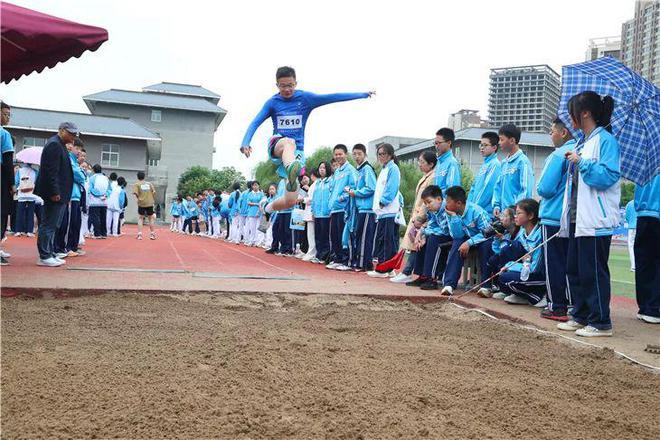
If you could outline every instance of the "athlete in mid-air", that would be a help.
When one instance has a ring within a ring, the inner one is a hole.
[[[273,134],[268,145],[268,154],[271,161],[278,165],[278,174],[288,180],[285,196],[275,200],[264,208],[268,212],[277,211],[289,208],[296,204],[298,196],[298,177],[305,161],[304,150],[304,132],[307,120],[312,110],[316,108],[327,104],[371,97],[376,92],[354,93],[341,93],[321,95],[296,89],[296,74],[294,69],[290,67],[279,67],[276,73],[276,83],[279,93],[273,96],[268,100],[249,126],[242,142],[241,152],[249,158],[252,152],[251,141],[254,134],[258,128],[269,116],[273,123]]]

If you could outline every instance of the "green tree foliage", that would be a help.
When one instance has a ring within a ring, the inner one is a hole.
[[[634,199],[634,192],[635,184],[631,182],[627,181],[621,181],[621,206],[626,206],[629,201]]]
[[[474,181],[474,174],[470,168],[465,164],[461,163],[460,167],[461,175],[461,186],[465,189],[466,193],[469,192]]]
[[[404,198],[404,213],[407,220],[409,220],[414,204],[416,186],[423,175],[416,163],[400,163],[399,167],[401,175],[400,191]]]
[[[280,178],[277,173],[275,164],[269,160],[266,160],[258,163],[254,170],[255,179],[259,182],[261,187],[266,188],[271,182],[276,184],[279,182]]]
[[[183,196],[192,195],[207,189],[213,189],[217,191],[229,189],[234,182],[239,182],[244,186],[246,178],[237,170],[233,167],[225,167],[219,170],[211,170],[205,167],[199,166],[193,166],[185,171],[180,177],[177,187],[178,194]]]

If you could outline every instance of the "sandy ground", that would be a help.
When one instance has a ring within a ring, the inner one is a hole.
[[[275,295],[152,295],[122,294],[64,299],[2,299],[2,438],[120,438],[143,439],[178,438],[226,438],[235,439],[290,438],[386,439],[393,438],[530,439],[660,439],[660,376],[616,358],[611,351],[580,347],[446,304],[418,305],[347,297]]]

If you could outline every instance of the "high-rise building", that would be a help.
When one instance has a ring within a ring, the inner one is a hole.
[[[636,0],[634,18],[623,23],[621,38],[621,60],[628,66],[658,86],[660,86],[660,0]]]
[[[482,119],[481,118],[478,110],[462,109],[457,112],[449,115],[448,122],[448,127],[456,131],[467,128],[478,127],[484,127],[488,126],[488,122]]]
[[[524,131],[533,132],[546,132],[550,129],[552,122],[556,115],[560,96],[560,75],[547,65],[524,66],[491,69],[490,80],[489,107],[489,121],[491,125],[498,127],[507,123],[513,123]]]
[[[621,36],[612,36],[610,37],[605,37],[590,39],[586,54],[585,61],[591,61],[602,57],[609,56],[617,59],[621,59]]]

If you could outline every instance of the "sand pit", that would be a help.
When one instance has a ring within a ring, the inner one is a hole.
[[[125,294],[65,299],[2,299],[2,438],[77,438],[184,439],[217,438],[241,439],[290,438],[387,439],[391,438],[534,439],[660,439],[660,376],[623,361],[608,351],[580,347],[444,304],[418,305],[355,298],[239,295],[150,296]]]

